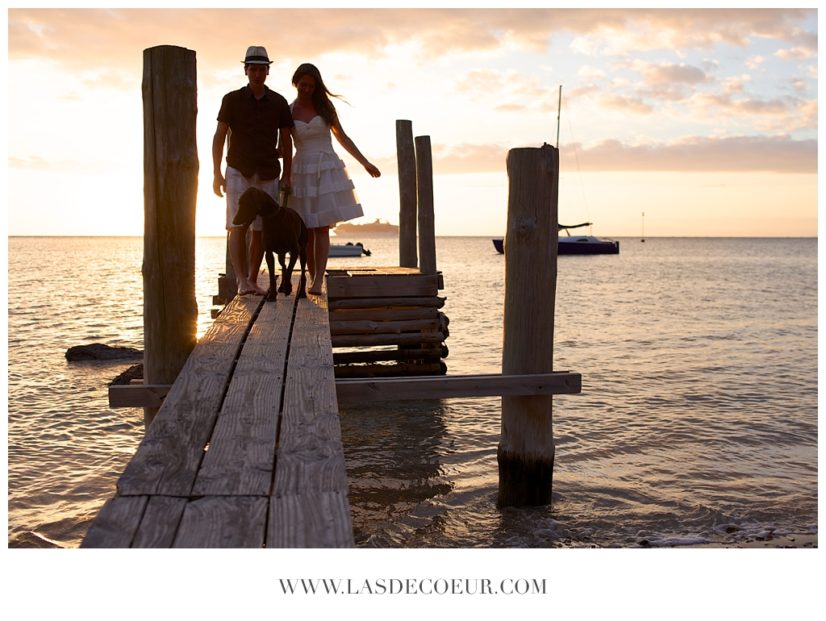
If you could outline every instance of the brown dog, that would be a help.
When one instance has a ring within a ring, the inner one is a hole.
[[[283,207],[268,194],[260,189],[252,187],[246,190],[239,199],[239,209],[233,220],[234,225],[248,225],[258,216],[262,216],[263,226],[263,246],[269,274],[269,288],[266,298],[269,302],[276,300],[276,279],[273,253],[277,254],[282,271],[282,282],[277,291],[289,296],[292,291],[291,277],[296,261],[300,260],[301,276],[297,297],[302,298],[306,297],[306,259],[307,229],[300,215],[293,210]],[[290,256],[289,266],[285,265],[285,256],[288,252]]]

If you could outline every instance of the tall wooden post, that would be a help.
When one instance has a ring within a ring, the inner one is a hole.
[[[511,149],[507,159],[509,190],[505,262],[506,266],[503,357],[502,374],[548,373],[553,370],[553,335],[557,269],[558,175],[559,165],[558,150],[546,144],[539,148]],[[543,505],[551,503],[554,451],[551,396],[507,396],[502,398],[501,439],[498,447],[499,483],[498,505],[503,506]]]
[[[417,202],[416,159],[411,120],[396,120],[396,139],[400,201],[399,224],[399,266],[416,268],[418,264],[417,249]]]
[[[144,162],[145,225],[143,266],[144,298],[144,384],[172,384],[196,343],[197,309],[195,294],[195,211],[199,163],[196,142],[197,84],[195,51],[167,45],[146,49],[143,54]],[[145,425],[149,425],[157,412],[156,408],[145,408]]]
[[[431,144],[429,136],[419,136],[415,138],[418,206],[418,237],[420,270],[421,274],[436,275],[436,261],[435,238],[433,182]]]

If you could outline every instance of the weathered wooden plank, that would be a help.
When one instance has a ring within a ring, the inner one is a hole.
[[[279,450],[274,486],[275,496],[302,495],[310,492],[339,491],[347,492],[346,466],[342,448],[338,448],[331,442],[325,442],[314,439],[307,441],[306,446],[293,446]]]
[[[397,345],[414,344],[438,344],[445,340],[445,335],[441,332],[434,332],[430,333],[377,334],[361,335],[335,335],[331,337],[332,347],[361,346]]]
[[[130,547],[135,534],[138,529],[148,499],[146,496],[120,497],[115,496],[106,502],[89,528],[82,542],[80,547],[103,548],[125,548]]]
[[[327,276],[327,293],[329,299],[366,297],[437,296],[440,280],[438,274],[379,274],[375,275],[360,274],[347,276]]]
[[[149,500],[139,527],[132,543],[132,547],[139,548],[170,548],[174,541],[183,512],[188,498],[164,496],[151,496]]]
[[[430,346],[425,348],[370,350],[361,350],[342,352],[334,352],[333,357],[335,365],[344,364],[402,360],[423,360],[434,361],[448,356],[448,348],[444,346]]]
[[[140,407],[148,407],[159,408],[171,388],[171,384],[157,384],[147,385],[139,383],[133,384],[113,384],[108,387],[109,408]]]
[[[272,485],[277,427],[285,363],[295,298],[280,298],[277,302],[264,304],[247,338],[240,356],[193,489],[193,495],[267,495]]]
[[[206,443],[209,439],[233,365],[254,312],[263,301],[261,297],[246,296],[235,298],[212,325],[191,354],[140,445],[117,484],[120,495],[153,495],[186,496],[190,494]]]
[[[376,378],[402,376],[427,376],[444,375],[447,371],[447,365],[443,362],[439,360],[421,363],[406,363],[402,362],[386,364],[357,364],[336,366],[335,371],[336,379],[343,378]]]
[[[267,548],[319,548],[354,547],[354,542],[349,505],[346,493],[340,492],[318,492],[308,494],[273,497],[270,501],[270,515],[267,534]]]
[[[417,275],[421,273],[419,269],[415,267],[391,266],[349,266],[341,268],[328,268],[327,273],[332,276],[351,275]]]
[[[336,380],[337,399],[340,404],[356,402],[415,399],[434,399],[460,397],[513,396],[565,394],[575,394],[581,392],[581,377],[580,373],[564,372],[521,375],[485,375],[354,379],[343,378]]]
[[[334,309],[330,311],[329,316],[331,330],[335,322],[344,322],[365,320],[376,321],[395,321],[436,319],[439,315],[439,311],[434,307],[406,308],[394,308],[391,306],[380,307],[367,309],[362,308],[356,309]]]
[[[348,321],[330,321],[330,329],[331,335],[361,334],[382,334],[412,332],[424,330],[439,330],[440,322],[439,317],[431,319],[421,319],[397,321],[376,321],[370,320]]]
[[[299,300],[290,352],[278,450],[274,492],[276,496],[305,493],[309,491],[340,491],[346,493],[346,477],[335,389],[335,382],[326,307],[304,300]]]
[[[211,496],[192,500],[186,504],[179,529],[173,545],[176,548],[263,548],[266,533],[268,497],[234,496],[229,497]]]
[[[340,443],[340,432],[333,371],[332,350],[330,344],[326,309],[307,300],[299,300],[297,310],[288,366],[279,449],[304,446],[307,439],[315,435],[318,441]]]
[[[415,297],[399,297],[394,295],[393,297],[378,297],[372,298],[368,297],[364,298],[329,300],[328,305],[331,310],[344,309],[368,309],[378,307],[396,307],[407,308],[428,307],[441,308],[445,305],[446,298],[433,296]]]

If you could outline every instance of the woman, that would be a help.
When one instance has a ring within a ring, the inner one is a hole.
[[[335,97],[325,86],[319,71],[314,65],[306,63],[299,66],[291,80],[297,91],[297,98],[291,105],[294,123],[293,140],[296,150],[292,160],[291,195],[288,205],[301,215],[309,231],[307,253],[311,295],[321,293],[330,245],[329,229],[337,223],[363,216],[363,211],[354,191],[354,186],[346,172],[344,163],[333,150],[331,135],[374,177],[380,177],[380,170],[366,159],[343,130],[330,96]]]

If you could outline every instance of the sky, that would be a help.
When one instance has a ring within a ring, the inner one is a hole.
[[[266,84],[292,101],[296,95],[290,76],[301,62],[314,62],[331,90],[347,99],[336,103],[343,127],[363,153],[383,171],[375,180],[336,143],[356,186],[365,214],[356,224],[380,219],[398,223],[399,204],[394,121],[410,119],[415,136],[430,135],[433,158],[436,235],[504,235],[507,218],[508,180],[505,165],[508,149],[556,144],[558,110],[560,162],[559,221],[568,223],[592,221],[591,234],[606,236],[662,236],[817,236],[817,11],[813,9],[646,9],[457,8],[243,9],[191,8],[163,9],[39,9],[22,7],[8,10],[7,96],[8,228],[9,235],[143,235],[142,52],[155,45],[176,45],[196,51],[198,82],[197,144],[200,162],[196,233],[223,236],[225,201],[212,193],[211,141],[222,96],[246,84],[242,62],[247,45],[265,45],[274,61]]]

